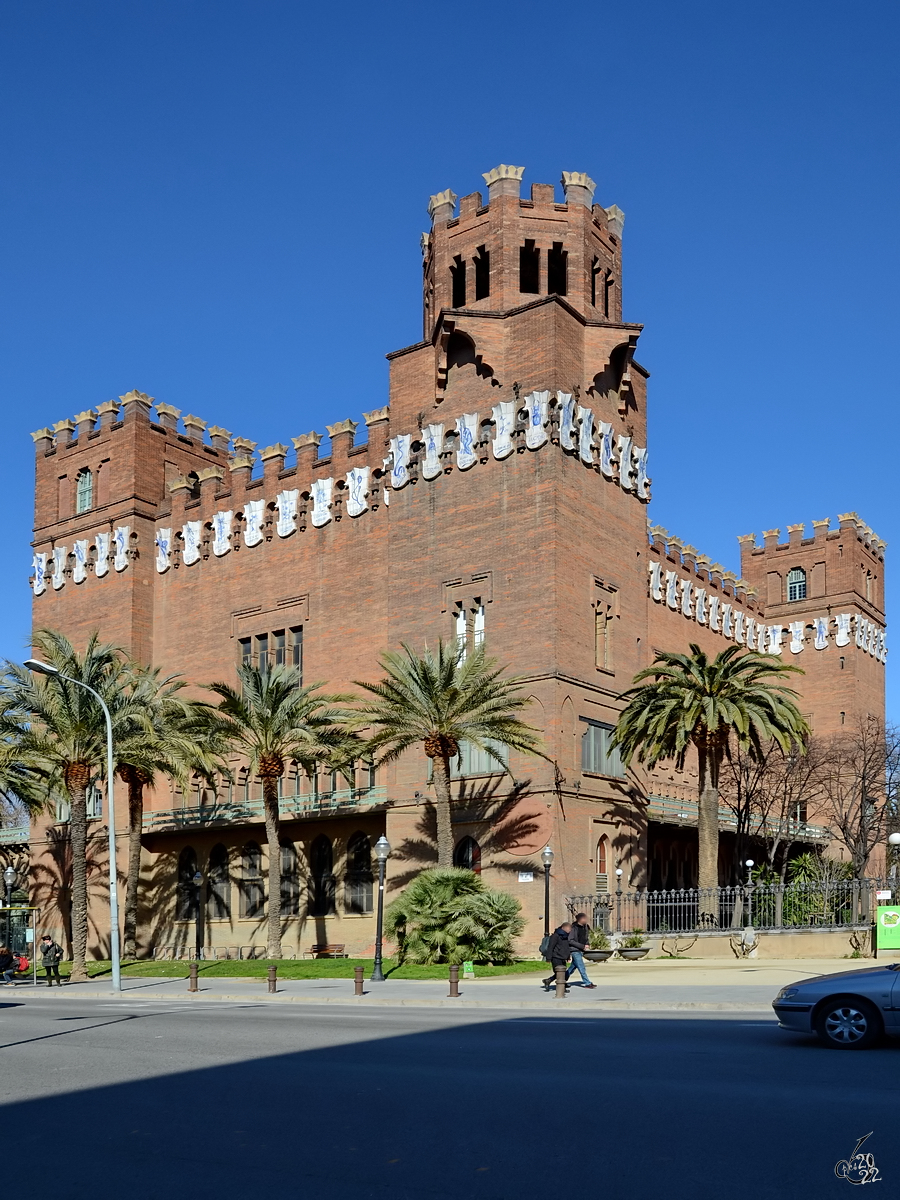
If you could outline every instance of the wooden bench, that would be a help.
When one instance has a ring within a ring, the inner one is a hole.
[[[314,944],[308,950],[304,952],[304,957],[319,958],[347,958],[350,956],[346,953],[344,944]]]

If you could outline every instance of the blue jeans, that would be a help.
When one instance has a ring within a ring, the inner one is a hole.
[[[572,950],[571,955],[572,961],[566,972],[566,980],[577,970],[580,974],[583,984],[590,985],[591,982],[587,973],[582,952],[578,950]]]

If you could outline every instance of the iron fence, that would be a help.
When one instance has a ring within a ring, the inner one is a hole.
[[[567,897],[565,902],[570,914],[586,912],[593,926],[608,932],[685,933],[734,929],[750,925],[759,930],[780,929],[835,929],[865,927],[875,918],[876,891],[884,886],[878,878],[824,883],[797,883],[788,885],[756,884],[715,888],[605,893]]]

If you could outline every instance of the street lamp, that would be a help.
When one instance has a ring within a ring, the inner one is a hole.
[[[196,889],[197,897],[196,942],[196,956],[198,963],[201,959],[204,940],[203,917],[203,896],[202,891],[203,875],[199,870],[192,876],[192,881]]]
[[[617,867],[615,871],[616,879],[617,914],[616,919],[616,932],[621,932],[621,903],[622,889],[621,885],[622,881],[623,871],[622,867]]]
[[[541,860],[543,865],[544,875],[544,933],[547,937],[550,932],[550,871],[554,856],[554,852],[548,844],[541,853]]]
[[[386,862],[391,850],[390,844],[386,836],[382,835],[375,844],[374,851],[378,866],[378,889],[375,952],[371,981],[384,982],[384,977],[382,967],[382,943],[384,890]]]
[[[747,870],[747,886],[750,887],[752,883],[751,872],[755,864],[753,859],[747,859],[744,864]]]
[[[89,692],[99,702],[105,718],[107,737],[107,762],[106,783],[108,816],[109,872],[110,936],[112,979],[113,992],[121,992],[120,959],[115,830],[113,738],[111,716],[108,707],[98,692],[85,683],[64,674],[54,667],[35,659],[28,659],[23,665],[33,673],[64,680]]]
[[[11,931],[11,901],[12,891],[16,883],[17,877],[16,871],[10,866],[5,869],[3,877],[6,893],[6,936],[5,940],[7,947],[9,947]]]
[[[752,881],[752,869],[755,865],[753,859],[746,859],[745,864],[747,874],[746,883],[747,905],[747,928],[752,927],[752,890],[753,886]]]

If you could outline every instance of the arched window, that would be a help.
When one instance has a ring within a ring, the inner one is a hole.
[[[231,915],[231,896],[228,849],[222,844],[218,844],[213,847],[209,858],[207,904],[208,919],[228,919]]]
[[[807,598],[807,577],[806,572],[803,568],[795,567],[789,571],[787,576],[788,602],[803,600]]]
[[[299,915],[300,905],[299,864],[296,848],[293,843],[281,844],[281,914],[287,916]]]
[[[262,868],[262,854],[259,844],[249,841],[242,849],[242,875],[240,885],[241,898],[240,915],[245,918],[254,918],[262,916],[264,912],[265,902]]]
[[[330,839],[324,835],[320,835],[314,840],[310,849],[310,889],[309,910],[310,916],[327,916],[335,913],[335,880],[333,870],[333,847]]]
[[[609,876],[608,872],[609,856],[609,843],[608,839],[604,834],[597,843],[595,864],[596,868],[596,889],[598,893],[605,893],[609,891]]]
[[[197,856],[192,847],[185,847],[179,854],[176,902],[176,920],[183,921],[195,920],[198,914],[198,908],[199,890],[194,881],[194,876],[197,872]]]
[[[89,510],[93,507],[93,476],[91,471],[86,468],[78,473],[76,484],[76,513],[82,513]]]
[[[454,850],[453,859],[454,866],[470,870],[477,874],[481,874],[481,848],[475,839],[470,836],[465,836],[457,844]]]
[[[345,903],[347,911],[351,913],[371,913],[373,909],[373,877],[371,861],[371,840],[368,834],[359,831],[349,839],[347,851],[347,866],[345,884]]]

